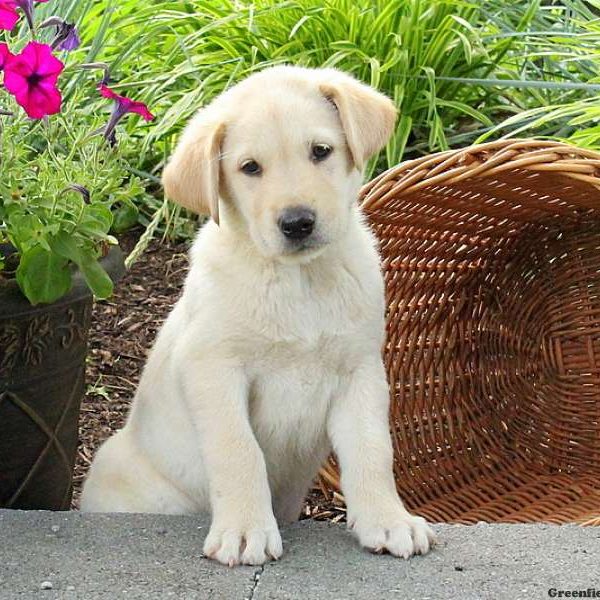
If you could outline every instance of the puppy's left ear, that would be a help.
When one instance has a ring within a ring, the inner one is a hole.
[[[381,149],[387,142],[393,132],[396,119],[397,111],[393,103],[389,98],[370,87],[343,73],[333,70],[328,70],[324,72],[329,81],[322,83],[319,87],[322,94],[335,105],[339,114],[353,162],[358,169],[362,170],[367,160]]]

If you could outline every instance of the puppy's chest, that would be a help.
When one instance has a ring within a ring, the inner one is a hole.
[[[325,436],[327,416],[332,399],[343,391],[349,380],[349,373],[344,360],[332,342],[329,349],[300,352],[284,345],[266,351],[259,362],[257,369],[250,373],[251,384],[249,403],[251,421],[259,440],[269,446],[288,449],[293,448],[301,455],[307,452]]]
[[[351,339],[368,323],[383,318],[383,288],[379,272],[357,273],[339,265],[335,268],[298,271],[291,273],[274,273],[263,278],[259,285],[255,284],[237,299],[244,304],[235,311],[249,318],[241,325],[255,340],[279,347],[282,353],[325,351],[330,356],[337,351],[334,345],[344,338]]]
[[[378,345],[383,318],[382,293],[377,271],[365,280],[342,265],[328,271],[305,272],[298,277],[274,277],[245,296],[245,308],[251,316],[240,328],[245,334],[237,336],[250,384],[250,415],[258,438],[268,440],[277,447],[303,446],[306,451],[324,435],[328,412],[333,398],[343,393],[348,384],[353,370],[360,361],[366,346]]]

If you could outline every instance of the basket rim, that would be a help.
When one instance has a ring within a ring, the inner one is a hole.
[[[505,171],[518,169],[541,172],[551,171],[596,188],[600,193],[600,153],[563,142],[542,139],[524,138],[498,140],[435,153],[402,162],[378,175],[361,188],[359,199],[361,207],[367,211],[372,211],[384,204],[390,193],[397,197],[434,185],[453,184],[466,179],[491,177]],[[386,193],[382,195],[380,190],[387,186]]]

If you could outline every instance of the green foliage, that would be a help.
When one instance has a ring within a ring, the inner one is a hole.
[[[234,0],[120,0],[97,0],[82,19],[83,34],[90,44],[91,59],[108,61],[121,91],[131,91],[153,107],[160,118],[141,141],[134,163],[153,191],[160,193],[157,179],[179,131],[192,114],[229,86],[257,70],[280,63],[341,68],[390,95],[401,111],[394,137],[383,152],[368,167],[367,177],[408,157],[503,135],[542,135],[568,139],[591,148],[600,148],[598,117],[600,46],[599,0],[563,0],[555,3],[536,0],[256,0],[247,3]],[[178,235],[189,235],[193,229],[177,208],[146,195],[138,218],[154,232],[165,224]],[[127,123],[129,135],[141,135],[132,123]]]
[[[112,291],[112,283],[97,261],[103,247],[116,242],[110,230],[121,209],[135,207],[134,198],[143,196],[144,190],[139,178],[130,175],[119,153],[108,146],[102,137],[89,135],[90,119],[81,118],[82,125],[73,128],[72,122],[78,122],[79,111],[73,110],[46,124],[40,123],[32,126],[19,116],[5,121],[1,130],[0,197],[0,243],[9,243],[16,248],[19,258],[16,278],[23,292],[32,303],[51,302],[68,292],[71,286],[71,265],[76,265],[82,272],[89,286],[97,297],[106,298]],[[80,193],[78,186],[83,186],[89,195]]]
[[[130,72],[146,83],[144,93],[162,113],[160,121],[145,142],[143,155],[160,142],[171,138],[192,113],[228,86],[258,69],[285,62],[316,67],[333,66],[347,71],[387,93],[397,102],[401,115],[396,134],[388,146],[381,166],[390,166],[400,160],[409,138],[426,136],[430,149],[447,148],[447,129],[464,117],[491,126],[490,118],[478,108],[482,94],[453,81],[444,81],[438,78],[445,76],[485,75],[505,50],[505,43],[490,51],[482,44],[480,33],[473,26],[481,20],[481,10],[476,4],[457,0],[358,0],[302,0],[278,2],[260,0],[244,6],[237,2],[187,2],[121,3],[115,16],[111,39],[133,39],[127,46],[108,43],[102,57],[121,73],[120,80],[127,81]]]
[[[22,291],[32,304],[55,301],[71,289],[74,267],[79,269],[93,293],[99,298],[105,298],[112,293],[112,282],[98,261],[107,245],[117,243],[111,231],[121,231],[137,219],[136,201],[146,193],[140,178],[132,174],[124,155],[134,156],[134,150],[127,147],[135,141],[125,137],[117,148],[112,148],[98,133],[107,120],[110,103],[105,100],[90,103],[88,98],[97,96],[96,86],[97,74],[79,71],[77,60],[86,50],[60,57],[68,61],[68,66],[61,78],[61,88],[66,89],[62,112],[45,121],[30,121],[16,105],[11,106],[8,94],[2,94],[3,108],[11,108],[13,113],[0,116],[0,249],[3,255],[0,261],[0,279],[14,277]],[[22,27],[7,38],[13,51],[18,51],[30,38]],[[57,11],[64,7],[64,14],[76,17],[73,12],[79,3],[57,1],[52,8]],[[41,12],[36,15],[39,21],[43,16]]]
[[[22,291],[32,304],[53,302],[70,290],[75,266],[80,270],[92,292],[99,298],[105,298],[112,293],[112,282],[98,261],[104,250],[116,241],[112,233],[124,230],[137,220],[139,201],[146,193],[142,180],[132,172],[126,156],[134,156],[136,139],[121,135],[119,145],[113,149],[100,134],[109,116],[111,102],[100,98],[96,89],[99,74],[80,70],[78,65],[84,54],[90,55],[90,48],[60,57],[68,63],[59,85],[65,92],[62,112],[44,121],[31,121],[15,106],[9,105],[9,95],[0,93],[3,108],[11,108],[14,113],[0,116],[0,249],[4,255],[0,260],[0,279],[15,277]],[[52,11],[76,18],[86,13],[81,2],[53,1]],[[28,40],[28,33],[22,28],[7,38],[13,51],[18,51]],[[36,15],[39,22],[44,16],[42,8]],[[87,9],[95,4],[89,1]]]
[[[163,201],[159,174],[180,130],[193,113],[235,82],[259,69],[282,63],[340,68],[387,93],[401,110],[395,135],[383,152],[369,165],[367,177],[408,157],[500,136],[539,135],[562,139],[600,150],[600,0],[338,0],[56,0],[38,6],[41,18],[53,13],[68,14],[79,23],[84,46],[77,56],[86,62],[103,61],[110,65],[114,89],[148,103],[159,118],[151,127],[132,117],[118,127],[123,141],[112,181],[116,187],[93,194],[93,198],[112,198],[113,231],[121,232],[137,220],[149,228],[143,240],[164,229],[188,237],[195,226],[180,209]],[[91,74],[72,71],[63,87],[67,100],[79,106],[85,126],[81,131],[92,132],[104,104],[100,98],[78,105],[76,98],[83,85],[91,85]],[[117,190],[119,180],[133,184],[133,192]],[[106,151],[91,144],[87,150],[99,153]]]
[[[457,143],[469,143],[511,115],[530,109],[578,102],[595,93],[592,84],[599,70],[600,22],[592,9],[597,3],[580,0],[546,3],[539,0],[487,0],[483,2],[459,0],[258,0],[248,3],[226,0],[193,1],[161,0],[154,2],[126,0],[118,3],[102,55],[117,71],[124,90],[144,82],[142,99],[153,102],[161,117],[144,142],[140,166],[154,172],[174,136],[192,113],[227,87],[256,70],[273,64],[290,63],[311,66],[336,66],[391,95],[401,111],[396,133],[375,167],[379,169],[398,163],[407,153],[436,151]],[[540,83],[539,87],[517,87],[515,83]],[[564,84],[579,83],[580,89],[563,88]],[[133,42],[125,45],[118,42],[125,38]]]

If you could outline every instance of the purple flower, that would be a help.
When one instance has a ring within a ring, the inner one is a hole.
[[[42,28],[54,26],[56,31],[54,39],[51,44],[51,48],[60,50],[71,51],[77,49],[80,44],[80,39],[76,28],[73,23],[69,23],[57,16],[52,16],[45,20],[40,26]]]
[[[60,43],[58,47],[59,49],[69,51],[77,49],[80,45],[80,39],[76,28],[74,24],[69,23],[65,23],[65,33],[64,40]]]
[[[45,3],[49,0],[16,0],[16,4],[20,7],[25,15],[27,21],[31,31],[34,31],[34,20],[33,16],[34,10],[34,1],[41,3]]]

